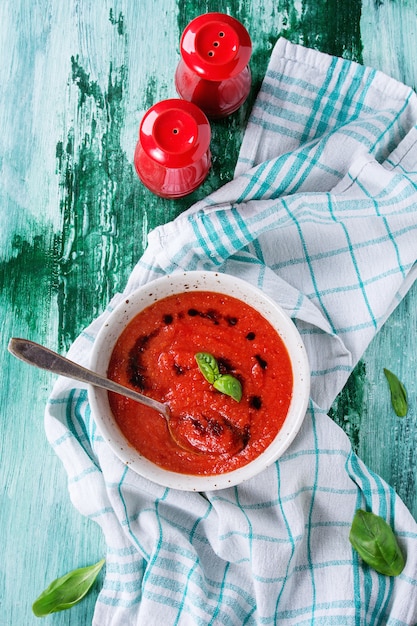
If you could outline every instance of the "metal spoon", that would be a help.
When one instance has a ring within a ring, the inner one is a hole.
[[[137,401],[154,409],[165,418],[170,436],[180,448],[199,454],[210,451],[188,441],[187,436],[181,436],[181,427],[177,433],[178,425],[182,420],[181,416],[172,424],[172,417],[168,405],[148,397],[119,384],[76,363],[41,345],[26,339],[16,338],[10,338],[8,349],[13,355],[25,362],[47,371],[96,386],[119,394]],[[231,444],[230,452],[235,453],[239,452],[245,445],[244,441],[239,439]],[[197,421],[187,415],[182,417],[186,420]],[[216,454],[222,454],[222,450]]]
[[[165,404],[143,395],[119,384],[80,365],[39,344],[25,339],[17,338],[11,338],[9,342],[8,349],[13,355],[22,360],[41,369],[47,370],[53,373],[60,375],[93,385],[119,394],[137,401],[154,409],[162,415],[167,421],[169,426],[170,411],[169,407]]]

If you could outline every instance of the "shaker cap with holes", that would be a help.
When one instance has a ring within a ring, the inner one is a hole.
[[[139,136],[135,151],[134,162],[137,174],[147,188],[157,195],[167,198],[177,198],[188,194],[195,190],[206,178],[211,164],[210,144],[211,130],[207,117],[195,104],[181,99],[172,98],[158,102],[146,112],[140,125]]]
[[[187,66],[201,78],[208,80],[219,81],[226,80],[233,77],[242,72],[249,62],[252,50],[251,40],[248,32],[241,22],[226,14],[212,12],[201,15],[190,22],[182,34],[180,45],[182,59]]]
[[[140,139],[143,148],[150,158],[166,167],[177,168],[187,166],[201,159],[209,146],[211,133],[208,121],[204,113],[192,103],[179,99],[174,98],[161,101],[152,106],[145,114],[140,125]]]

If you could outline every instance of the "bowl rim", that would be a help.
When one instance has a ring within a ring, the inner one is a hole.
[[[122,433],[111,414],[107,391],[88,385],[88,395],[92,416],[104,439],[117,457],[137,474],[165,487],[188,491],[211,491],[234,486],[255,476],[280,458],[293,441],[300,429],[306,414],[310,392],[310,370],[305,346],[293,321],[280,305],[262,290],[245,280],[223,272],[194,270],[190,271],[179,271],[157,278],[127,294],[111,312],[97,333],[90,356],[90,368],[100,374],[107,375],[107,365],[116,341],[126,324],[144,308],[164,297],[192,290],[217,292],[242,300],[260,312],[275,328],[286,345],[293,369],[293,392],[287,415],[282,426],[274,439],[260,455],[242,467],[221,474],[211,475],[196,475],[177,473],[158,466],[139,453],[129,442]]]

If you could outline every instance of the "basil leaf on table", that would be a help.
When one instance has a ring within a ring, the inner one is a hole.
[[[105,562],[105,558],[93,565],[76,569],[54,580],[40,595],[35,601],[32,606],[33,613],[38,617],[43,617],[55,612],[71,608],[85,597],[95,581]]]
[[[242,394],[242,387],[240,381],[236,378],[231,375],[225,374],[216,379],[213,385],[214,388],[222,393],[231,397],[238,402],[241,400]]]
[[[408,411],[408,407],[407,396],[406,390],[403,384],[398,378],[398,377],[389,370],[385,368],[383,370],[388,382],[391,395],[391,400],[392,406],[397,416],[402,417],[406,415]]]
[[[367,564],[380,573],[389,576],[396,576],[401,573],[405,565],[405,560],[394,533],[392,529],[383,518],[373,513],[358,509],[355,514],[349,535],[349,539],[353,547]]]

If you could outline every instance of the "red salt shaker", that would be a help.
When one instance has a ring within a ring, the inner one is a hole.
[[[241,22],[231,16],[220,13],[207,13],[192,20],[182,34],[180,44],[181,59],[175,72],[175,83],[178,94],[187,101],[191,101],[202,109],[208,117],[213,119],[225,117],[238,109],[247,98],[251,87],[251,73],[248,65],[252,50],[251,40],[248,32]]]
[[[134,158],[136,171],[143,184],[155,194],[164,198],[179,198],[192,192],[203,182],[207,175],[211,165],[210,142],[211,135],[210,126],[206,116],[195,104],[179,99],[167,99],[152,106],[145,114],[141,123]]]

